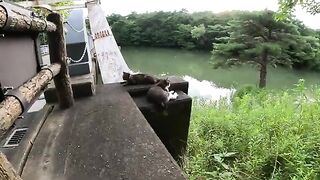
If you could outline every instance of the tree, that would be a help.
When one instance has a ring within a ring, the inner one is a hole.
[[[204,25],[205,24],[201,24],[198,26],[194,26],[192,30],[191,29],[191,33],[192,37],[198,39],[206,33],[206,29]]]
[[[290,57],[294,63],[293,66],[296,69],[300,69],[305,68],[318,71],[320,70],[320,41],[317,32],[305,26],[301,21],[295,20],[293,22],[298,28],[298,30],[300,34],[295,40],[291,42],[289,47],[286,53],[290,55]]]
[[[215,43],[212,51],[213,55],[215,68],[222,67],[230,67],[234,65],[251,64],[255,65],[259,68],[260,74],[259,83],[259,87],[262,88],[266,86],[267,69],[269,64],[274,66],[281,65],[292,66],[293,62],[297,59],[301,58],[305,53],[303,48],[297,48],[300,47],[304,47],[309,45],[303,36],[301,36],[298,30],[298,26],[289,21],[277,21],[273,18],[274,12],[266,10],[259,12],[245,12],[238,18],[230,22],[229,29],[230,34],[226,43]],[[293,57],[299,54],[301,55],[294,58]]]
[[[195,44],[191,41],[190,41],[192,38],[191,30],[192,32],[192,26],[190,24],[184,25],[186,24],[179,24],[177,29],[176,32],[175,37],[178,46],[187,49],[191,49],[195,48]]]
[[[311,14],[316,14],[320,13],[320,1],[318,0],[280,0],[278,1],[279,7],[278,14],[276,15],[277,19],[284,19],[288,17],[292,12],[297,5],[301,5],[303,9],[304,9]]]

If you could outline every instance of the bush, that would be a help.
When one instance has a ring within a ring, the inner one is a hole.
[[[259,92],[259,88],[256,87],[252,85],[245,85],[241,87],[235,92],[234,97],[234,98],[236,97],[241,98],[246,95],[249,94],[254,94],[258,92]]]
[[[308,89],[304,89],[304,81],[300,81],[295,89],[284,91],[272,91],[264,90],[255,94],[245,93],[239,98],[233,98],[237,106],[231,106],[226,105],[217,106],[211,105],[202,106],[194,104],[188,142],[188,150],[185,160],[184,169],[191,179],[292,179],[320,179],[320,173],[320,89],[316,87]]]

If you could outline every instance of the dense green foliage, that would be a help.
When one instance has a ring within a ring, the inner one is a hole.
[[[260,87],[264,87],[266,83],[267,68],[270,64],[274,66],[281,65],[297,68],[303,68],[315,70],[320,70],[320,48],[319,31],[308,28],[301,22],[293,18],[283,21],[277,21],[274,17],[275,13],[271,11],[266,10],[264,11],[251,12],[243,11],[234,11],[217,14],[209,12],[201,12],[189,14],[185,11],[167,12],[157,12],[141,14],[133,13],[125,17],[114,14],[108,17],[109,22],[112,27],[114,35],[120,45],[125,46],[150,46],[175,48],[198,49],[208,51],[212,50],[215,67],[230,67],[230,65],[239,65],[245,63],[250,63],[256,65],[260,70]]]
[[[195,103],[193,110],[188,142],[188,151],[185,161],[185,170],[191,179],[272,179],[320,179],[320,169],[319,165],[320,161],[320,88],[305,89],[302,80],[294,89],[283,91],[270,91],[264,90],[258,91],[251,91],[246,95],[239,97],[235,97],[232,105],[222,104],[218,106]]]
[[[217,15],[210,12],[202,12],[190,14],[183,10],[182,11],[168,12],[156,12],[140,14],[133,13],[127,16],[122,16],[114,14],[108,17],[108,21],[112,27],[112,30],[116,39],[120,45],[125,46],[133,45],[134,46],[151,46],[158,47],[181,48],[193,49],[212,50],[212,43],[221,41],[218,38],[225,37],[228,33],[224,28],[227,24],[234,14],[232,13],[227,13],[224,15]],[[204,32],[204,35],[198,36],[196,35],[200,32]]]
[[[108,20],[113,30],[114,35],[118,43],[123,46],[131,46],[129,45],[140,46],[169,47],[208,50],[212,51],[212,44],[214,43],[225,42],[224,38],[229,36],[230,31],[229,27],[229,23],[239,16],[252,16],[256,14],[259,15],[260,12],[233,11],[216,14],[209,12],[203,12],[189,13],[185,10],[169,12],[156,12],[139,14],[135,13],[132,13],[126,16],[115,14],[108,16]],[[300,34],[311,36],[316,36],[320,37],[320,32],[305,27],[301,21],[294,20],[295,27]],[[269,21],[269,16],[265,18]]]

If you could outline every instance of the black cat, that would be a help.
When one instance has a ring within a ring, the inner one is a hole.
[[[132,74],[125,72],[123,72],[123,80],[126,80],[126,84],[128,85],[132,85],[147,84],[154,84],[158,82],[159,80],[159,79],[150,75],[144,74]]]

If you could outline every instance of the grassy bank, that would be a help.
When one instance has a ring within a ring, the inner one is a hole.
[[[320,88],[312,88],[306,89],[301,81],[294,89],[283,91],[261,91],[242,96],[242,98],[235,98],[232,106],[220,104],[218,107],[214,105],[204,105],[197,101],[194,105],[188,143],[188,151],[185,161],[185,165],[184,169],[191,179],[309,179],[320,179],[320,173]]]

